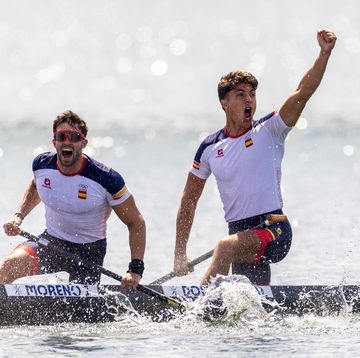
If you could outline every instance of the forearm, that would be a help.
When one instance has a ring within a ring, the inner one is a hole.
[[[144,268],[144,256],[146,241],[146,231],[145,222],[139,213],[138,219],[131,223],[128,223],[129,235],[129,242],[131,254],[131,260],[128,269],[126,273],[122,278],[122,286],[126,289],[135,289],[138,285],[141,278],[143,274]]]
[[[326,52],[321,50],[314,64],[301,80],[298,86],[297,90],[300,96],[300,99],[306,102],[313,94],[319,86],[321,82],[326,69],[329,58],[330,58],[331,52]]]
[[[18,211],[20,213],[25,217],[41,202],[34,180],[32,180],[26,189],[26,190],[20,203]]]
[[[41,201],[36,188],[35,182],[32,180],[26,189],[20,204],[18,211],[3,225],[4,231],[8,236],[12,236],[19,235],[21,230],[19,228],[23,220],[36,205],[38,205]]]
[[[298,100],[306,103],[306,102],[312,95],[318,87],[322,79],[326,69],[329,58],[334,47],[336,42],[336,36],[332,31],[322,30],[317,32],[317,38],[320,48],[320,52],[313,66],[305,75],[302,79],[297,89],[299,93]]]
[[[186,255],[186,249],[195,214],[196,207],[196,203],[192,205],[187,205],[183,199],[177,215],[176,226],[176,234],[175,255]]]
[[[132,261],[133,259],[144,260],[145,249],[146,243],[146,228],[145,221],[141,218],[138,222],[133,224],[133,225],[128,226],[129,230],[129,243],[130,249],[131,257]]]
[[[317,89],[321,82],[326,69],[329,58],[336,42],[336,35],[330,31],[322,30],[318,32],[317,37],[320,48],[320,52],[312,67],[308,70],[301,80],[297,88],[290,96],[281,107],[279,113],[286,124],[291,127],[296,124],[307,102]]]

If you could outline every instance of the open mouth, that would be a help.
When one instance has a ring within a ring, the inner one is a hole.
[[[244,111],[245,117],[246,118],[248,119],[251,118],[251,114],[252,110],[251,107],[246,107]]]
[[[71,158],[73,154],[73,149],[69,147],[66,147],[62,148],[61,152],[63,157],[66,159],[67,158]]]

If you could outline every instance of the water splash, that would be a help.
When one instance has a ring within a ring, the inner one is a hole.
[[[252,326],[262,323],[269,318],[269,313],[264,309],[261,297],[256,289],[246,277],[239,275],[226,276],[218,275],[211,283],[206,291],[206,295],[194,301],[184,318],[186,320],[202,320],[213,325],[233,326],[231,325]]]

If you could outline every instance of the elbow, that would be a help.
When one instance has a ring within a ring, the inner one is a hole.
[[[296,99],[298,104],[301,105],[301,104],[305,105],[308,100],[310,99],[314,92],[315,92],[316,88],[312,88],[303,86],[300,86],[296,91]]]
[[[137,221],[136,226],[141,231],[145,232],[146,230],[146,224],[145,220],[141,214],[140,214]]]

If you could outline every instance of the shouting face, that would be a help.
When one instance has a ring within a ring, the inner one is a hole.
[[[247,84],[241,83],[238,87],[228,92],[224,99],[221,100],[221,104],[226,114],[227,120],[230,125],[238,130],[247,130],[252,126],[252,122],[253,118],[256,108],[256,91],[251,85]]]
[[[74,127],[67,123],[62,123],[56,130],[54,134],[53,143],[57,152],[58,161],[57,162],[60,169],[67,174],[75,172],[81,169],[82,161],[82,150],[86,147],[87,141],[78,128]]]

